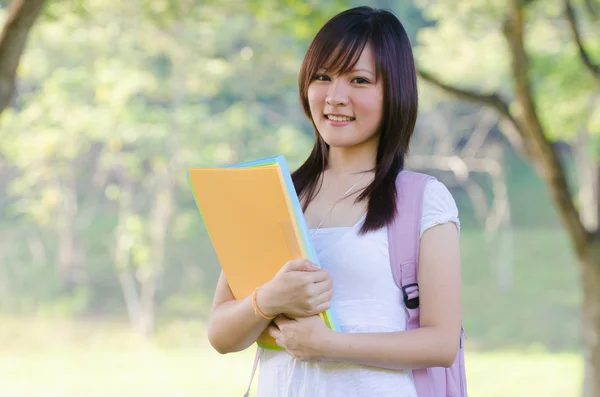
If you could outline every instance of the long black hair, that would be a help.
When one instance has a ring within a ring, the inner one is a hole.
[[[357,197],[357,201],[368,199],[367,215],[360,233],[378,229],[386,225],[393,219],[396,209],[396,178],[403,168],[418,114],[418,94],[415,67],[411,44],[405,29],[395,15],[388,11],[364,7],[357,7],[343,12],[330,19],[319,31],[308,48],[299,73],[299,96],[306,116],[311,120],[315,133],[315,142],[309,157],[292,175],[295,187],[305,209],[318,192],[320,176],[327,167],[329,147],[318,132],[310,111],[308,96],[308,87],[314,80],[318,70],[324,67],[334,73],[346,73],[352,69],[360,57],[365,46],[370,45],[375,61],[377,79],[382,79],[384,103],[376,161],[375,176],[370,185]]]

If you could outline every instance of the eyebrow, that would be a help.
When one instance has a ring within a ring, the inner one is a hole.
[[[359,72],[359,71],[368,73],[372,75],[376,75],[374,73],[369,70],[365,69],[355,69],[350,71],[351,72]]]
[[[346,73],[364,72],[368,73],[374,76],[375,76],[375,73],[369,70],[365,69],[354,69],[349,71]],[[322,68],[317,71],[318,72],[324,73],[328,72],[328,69],[324,68]]]

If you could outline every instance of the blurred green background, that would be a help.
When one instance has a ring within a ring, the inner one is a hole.
[[[187,168],[218,165],[284,153],[292,168],[300,164],[312,146],[313,133],[299,106],[296,80],[303,54],[318,28],[335,13],[360,3],[390,9],[400,17],[412,40],[419,65],[467,86],[504,92],[510,88],[506,51],[499,34],[503,1],[331,1],[325,2],[208,0],[204,1],[139,1],[75,0],[48,1],[32,30],[18,68],[17,94],[0,119],[0,374],[0,396],[241,397],[249,377],[254,350],[220,357],[207,343],[204,324],[220,268],[185,178]],[[433,174],[449,186],[460,210],[469,393],[474,397],[525,396],[578,396],[583,378],[579,319],[581,296],[577,260],[544,184],[500,131],[499,120],[489,110],[445,95],[420,81],[421,110],[408,168]],[[577,52],[560,20],[560,1],[543,1],[530,11],[532,51],[541,112],[570,177],[581,177],[575,145],[582,119],[588,131],[599,131],[600,112],[578,99],[591,82],[579,69]],[[0,25],[6,21],[10,1],[0,1]],[[599,54],[599,41],[589,47]]]

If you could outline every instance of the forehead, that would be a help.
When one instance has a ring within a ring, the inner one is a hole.
[[[362,49],[354,46],[350,48],[339,47],[327,58],[321,66],[321,68],[333,73],[346,73],[352,70],[360,69],[376,73],[376,67],[374,55],[370,44],[366,43]]]
[[[354,69],[364,69],[369,70],[374,72],[375,68],[375,63],[371,48],[371,46],[367,44],[364,48],[359,58],[354,66]]]

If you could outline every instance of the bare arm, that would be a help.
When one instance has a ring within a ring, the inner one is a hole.
[[[332,281],[326,271],[318,268],[305,259],[289,261],[275,277],[260,288],[257,293],[256,300],[257,305],[261,312],[269,317],[284,313],[296,317],[311,316],[324,311],[329,308],[332,295]],[[211,344],[217,351],[223,354],[244,350],[254,343],[271,321],[255,314],[252,302],[252,295],[236,301],[225,277],[221,272],[216,290],[208,326],[208,337]]]
[[[271,321],[255,314],[250,295],[240,300],[235,300],[225,277],[222,272],[218,281],[208,326],[208,338],[212,346],[221,354],[229,353],[244,350],[254,343]],[[262,289],[257,294],[257,305],[265,315],[270,316],[274,315],[274,309],[267,304],[273,300],[267,296],[270,291]]]
[[[271,326],[269,331],[279,344],[285,347],[288,353],[301,360],[320,360],[352,363],[392,369],[413,369],[429,367],[450,366],[456,357],[461,331],[461,291],[460,260],[458,232],[455,224],[449,223],[428,229],[421,238],[419,272],[420,317],[421,327],[414,330],[385,333],[335,333],[323,326],[322,322],[315,318],[289,319],[278,317],[275,321],[278,326]]]
[[[419,274],[420,316],[421,328],[404,332],[355,334],[331,333],[323,347],[323,355],[326,360],[347,362],[396,369],[410,369],[439,366],[451,366],[456,356],[460,339],[461,325],[461,291],[460,258],[458,232],[455,224],[449,223],[428,229],[423,235],[420,246]]]

